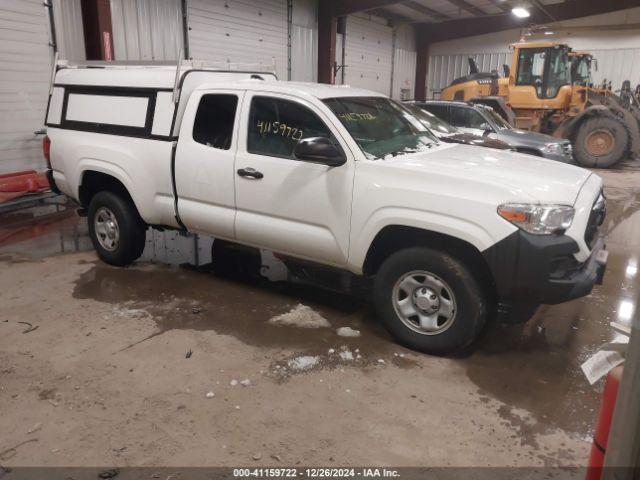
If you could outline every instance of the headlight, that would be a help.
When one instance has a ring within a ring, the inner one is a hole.
[[[553,144],[548,144],[543,147],[541,149],[544,153],[554,155],[558,155],[563,154],[563,149],[561,144],[557,143],[551,143]]]
[[[503,204],[498,207],[498,214],[505,219],[528,233],[539,235],[543,235],[561,233],[567,230],[571,225],[575,213],[573,207],[562,205],[509,204]]]

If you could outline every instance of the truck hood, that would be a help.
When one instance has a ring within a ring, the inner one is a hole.
[[[416,177],[425,171],[427,179],[445,175],[455,184],[455,178],[465,179],[465,185],[470,182],[487,184],[501,196],[504,201],[523,201],[541,203],[553,203],[574,205],[581,188],[592,173],[586,169],[529,155],[503,150],[495,150],[459,144],[444,144],[429,152],[398,156],[389,160],[377,160],[391,166],[411,170]]]

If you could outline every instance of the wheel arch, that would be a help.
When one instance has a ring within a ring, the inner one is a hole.
[[[394,253],[405,248],[418,247],[425,247],[440,250],[460,260],[468,266],[489,294],[495,297],[496,293],[494,278],[487,262],[478,248],[464,240],[447,234],[419,228],[400,225],[388,225],[381,229],[374,238],[366,254],[363,266],[363,274],[368,275],[374,275],[386,259]]]
[[[107,173],[99,169],[91,168],[87,168],[81,172],[78,190],[78,201],[84,208],[88,207],[91,200],[99,191],[109,191],[122,196],[133,204],[139,214],[139,208],[129,190],[126,186],[122,179],[115,175],[111,172]]]

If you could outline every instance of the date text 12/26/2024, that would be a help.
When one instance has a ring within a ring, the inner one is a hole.
[[[399,478],[400,474],[397,470],[385,468],[240,468],[232,470],[234,478],[319,478],[349,479],[356,478]]]

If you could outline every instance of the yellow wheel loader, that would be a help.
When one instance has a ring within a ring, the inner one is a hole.
[[[571,140],[576,161],[582,166],[607,168],[628,157],[630,153],[640,154],[640,109],[637,102],[628,103],[605,87],[593,88],[591,76],[592,56],[585,52],[573,52],[568,45],[554,42],[532,42],[512,45],[513,53],[512,69],[504,65],[504,78],[495,73],[479,73],[471,58],[469,75],[455,80],[442,91],[442,100],[467,101],[485,104],[491,106],[515,127],[549,134]]]

